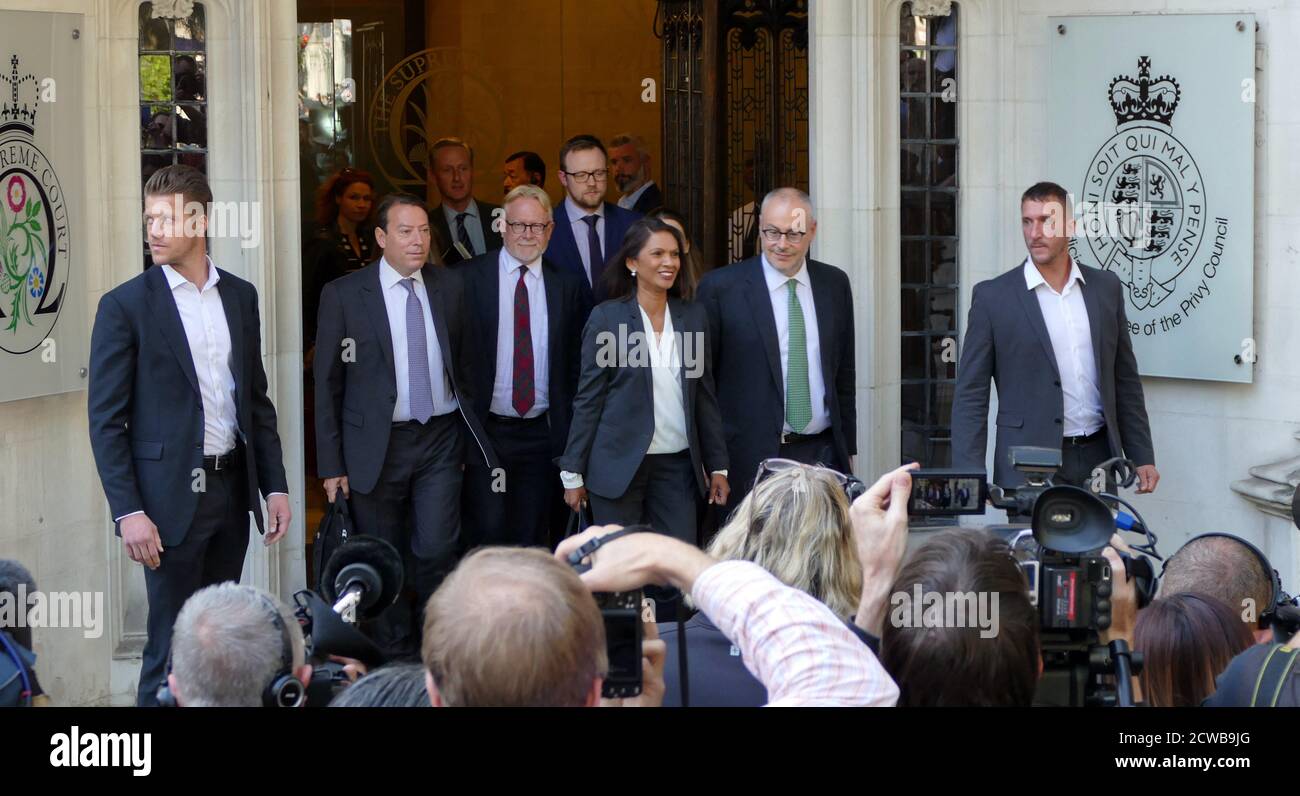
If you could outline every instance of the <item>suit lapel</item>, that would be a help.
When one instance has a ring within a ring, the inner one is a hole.
[[[821,367],[824,385],[824,394],[828,407],[835,393],[832,363],[831,347],[836,339],[834,335],[835,319],[831,317],[835,299],[831,286],[824,280],[817,279],[813,271],[813,261],[809,258],[807,266],[814,302],[814,308],[817,318]]]
[[[561,338],[563,312],[561,304],[561,287],[557,277],[549,263],[543,258],[541,272],[547,309],[547,352],[554,352],[559,351],[562,345]],[[562,358],[551,353],[548,359],[552,370]],[[552,379],[548,384],[555,384]]]
[[[200,394],[193,358],[179,313],[162,266],[156,266],[148,270],[147,283],[150,289],[150,302],[153,316],[158,319],[159,329],[169,345],[196,394]]]
[[[454,368],[445,316],[445,310],[435,267],[426,264],[422,270],[422,274],[425,288],[442,358],[444,370],[451,385],[455,390]]]
[[[1025,288],[1023,278],[1011,280],[1011,287],[1018,295],[1020,303],[1031,326],[1034,330],[1046,354],[1047,359],[1058,380],[1060,375],[1053,347],[1046,327],[1044,318],[1035,291]]]
[[[647,348],[641,353],[647,360],[639,363],[643,366],[631,368],[644,385],[645,394],[653,418],[653,384],[650,365],[648,358],[650,353],[648,347],[654,345],[654,335],[652,327],[646,327],[642,318],[642,314],[634,292],[627,300],[629,329],[628,338],[630,344],[633,339],[632,332],[637,331],[643,331],[643,343]],[[629,350],[628,355],[630,360],[633,351]]]
[[[686,327],[684,307],[681,300],[670,298],[668,308],[673,324],[673,331],[682,344],[677,350],[677,355],[681,363],[679,370],[679,383],[682,389],[684,408],[688,422],[692,416],[692,391],[690,382],[687,378],[687,369],[684,355],[685,341],[689,330]]]
[[[1102,309],[1095,281],[1093,285],[1083,284],[1079,286],[1082,292],[1089,322],[1095,364],[1098,374],[1102,374],[1102,352],[1101,341],[1102,319]]]
[[[764,275],[761,259],[755,257],[740,266],[749,270],[745,295],[750,304],[751,312],[763,341],[772,377],[784,401],[784,386],[780,358],[779,343],[770,295]]]
[[[553,213],[554,231],[548,249],[554,248],[553,256],[560,262],[567,262],[575,264],[578,272],[584,280],[588,280],[586,274],[582,267],[582,260],[577,249],[570,222],[565,208],[562,203]]]
[[[239,302],[239,297],[232,282],[223,274],[217,285],[228,327],[231,343],[231,368],[236,387],[237,404],[241,389],[244,384],[244,358],[242,316],[242,309]],[[260,351],[255,353],[260,357]]]
[[[480,307],[485,325],[485,346],[483,350],[495,361],[499,334],[500,312],[499,308],[501,280],[500,267],[500,253],[498,257],[490,263],[484,263],[490,266],[486,281],[488,289],[483,297],[484,305]]]
[[[360,291],[365,313],[370,320],[384,355],[389,374],[395,384],[396,380],[391,327],[389,322],[386,304],[380,275],[383,264],[382,258],[367,268],[372,269],[364,280]]]

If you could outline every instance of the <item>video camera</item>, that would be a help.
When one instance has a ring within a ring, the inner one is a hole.
[[[1139,555],[1119,552],[1130,579],[1134,580],[1139,608],[1147,606],[1154,595],[1157,578],[1149,556],[1159,558],[1155,538],[1130,503],[1112,493],[1095,494],[1075,486],[1051,484],[1062,460],[1059,448],[1014,447],[1009,450],[1013,467],[1025,476],[1025,485],[1012,489],[986,483],[984,471],[914,470],[909,512],[924,515],[983,514],[987,503],[1007,511],[1009,524],[987,526],[985,530],[1006,540],[1026,576],[1029,600],[1038,609],[1044,670],[1037,689],[1036,705],[1133,705],[1130,676],[1141,671],[1141,654],[1130,650],[1122,639],[1100,644],[1100,633],[1110,627],[1115,575],[1102,552],[1118,528],[1146,534],[1147,542],[1132,547]],[[1101,464],[1099,468],[1123,486],[1131,485],[1136,471],[1131,462],[1117,457]],[[1113,514],[1105,500],[1127,507],[1132,514],[1119,511]]]
[[[302,627],[307,646],[308,659],[313,665],[312,679],[307,688],[307,705],[323,707],[350,684],[342,664],[329,660],[331,655],[355,659],[372,669],[387,663],[387,658],[372,641],[356,627],[359,618],[374,618],[395,602],[404,584],[403,565],[400,554],[391,544],[373,536],[354,536],[332,554],[326,563],[320,582],[324,597],[305,589],[294,593],[295,615]]]

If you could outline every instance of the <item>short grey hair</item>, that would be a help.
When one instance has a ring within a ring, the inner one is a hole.
[[[809,210],[808,218],[810,222],[815,220],[813,213],[814,207],[809,194],[795,187],[788,186],[773,189],[765,195],[760,205],[759,212],[760,217],[765,211],[767,204],[772,201],[782,201],[799,202],[807,206]]]
[[[1253,600],[1255,616],[1271,608],[1269,601],[1272,595],[1272,579],[1257,556],[1249,548],[1234,539],[1222,535],[1191,539],[1172,555],[1165,565],[1159,589],[1159,596],[1163,598],[1184,593],[1198,593],[1217,598],[1239,614],[1244,611],[1248,600]],[[1258,627],[1258,620],[1249,624]]]
[[[251,586],[225,582],[207,587],[193,594],[182,607],[173,629],[171,669],[178,683],[179,697],[185,707],[261,707],[264,690],[282,666],[284,639],[270,612],[276,612],[289,637],[294,670],[304,664],[304,637],[298,623],[284,604],[270,594]]]
[[[547,215],[553,214],[552,205],[549,197],[544,190],[533,184],[522,184],[508,192],[503,201],[503,207],[508,207],[512,202],[523,199],[533,199],[537,201]]]
[[[620,134],[611,139],[607,145],[610,149],[630,144],[634,146],[636,151],[644,158],[649,155],[649,150],[643,138],[639,136],[631,134]]]

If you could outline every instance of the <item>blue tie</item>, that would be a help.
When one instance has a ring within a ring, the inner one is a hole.
[[[604,260],[600,236],[597,230],[597,226],[600,216],[594,213],[582,219],[589,225],[588,241],[590,273],[591,284],[594,290],[598,289],[599,277],[604,265]]]
[[[427,337],[422,307],[415,293],[415,281],[411,278],[405,278],[400,282],[408,291],[406,303],[406,326],[410,414],[414,421],[425,423],[434,415],[427,344]]]

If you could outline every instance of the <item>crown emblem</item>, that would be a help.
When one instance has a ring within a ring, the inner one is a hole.
[[[1180,88],[1174,79],[1166,75],[1153,80],[1150,75],[1150,59],[1147,55],[1138,58],[1139,76],[1135,79],[1130,76],[1119,76],[1112,80],[1109,87],[1109,98],[1118,126],[1134,122],[1149,121],[1169,127],[1180,97]]]
[[[36,119],[39,102],[39,85],[35,75],[29,74],[20,76],[18,67],[19,59],[15,53],[10,60],[11,70],[9,75],[0,74],[0,80],[9,85],[7,93],[0,86],[0,98],[4,99],[0,107],[0,134],[16,128],[30,135],[34,133]],[[31,89],[23,89],[24,84],[31,84]]]

